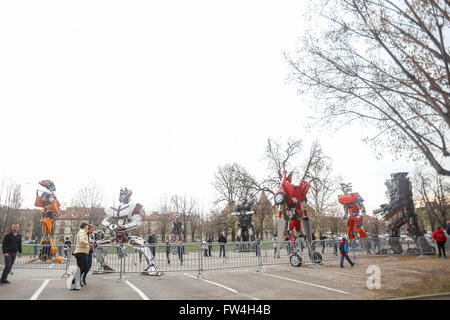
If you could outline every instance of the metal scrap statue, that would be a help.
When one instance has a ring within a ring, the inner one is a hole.
[[[120,204],[117,208],[111,207],[105,209],[106,215],[101,224],[110,230],[111,236],[107,238],[97,241],[98,246],[114,244],[112,245],[119,245],[119,252],[121,256],[126,249],[126,245],[130,246],[139,251],[143,254],[147,262],[147,266],[143,273],[146,275],[159,276],[162,274],[156,266],[154,262],[154,257],[150,249],[146,244],[145,240],[139,237],[131,235],[131,231],[139,226],[142,220],[141,215],[143,211],[143,206],[138,203],[132,203],[131,200],[132,191],[126,188],[120,189],[120,196],[119,198]],[[110,271],[113,269],[106,264],[103,251],[98,248],[94,252],[98,263],[104,271]]]
[[[279,188],[274,197],[274,201],[279,209],[279,218],[281,219],[283,215],[281,209],[286,208],[286,213],[290,220],[289,223],[289,230],[291,243],[295,248],[295,237],[298,236],[302,228],[306,239],[306,246],[312,261],[319,264],[322,260],[322,256],[318,252],[314,252],[311,247],[312,241],[311,227],[309,218],[307,215],[306,204],[307,200],[306,196],[310,186],[310,183],[302,180],[298,186],[292,184],[292,172],[287,176],[286,170],[283,175],[283,179]],[[291,265],[296,266],[302,266],[302,259],[299,252],[296,250],[291,254],[290,259]]]
[[[249,201],[245,195],[237,202],[235,211],[230,214],[235,215],[239,217],[237,239],[237,241],[255,241],[255,235],[254,230],[255,228],[254,223],[252,220],[252,216],[255,212],[256,203],[253,199]]]
[[[374,215],[381,213],[383,220],[392,222],[388,225],[389,243],[390,248],[394,254],[401,254],[403,250],[399,239],[401,227],[406,224],[408,233],[419,248],[408,248],[407,253],[435,254],[435,248],[430,246],[419,228],[413,202],[411,182],[407,176],[408,172],[400,172],[398,173],[391,173],[391,180],[386,180],[385,184],[387,188],[387,193],[390,203],[381,205],[381,208],[373,211]]]
[[[42,228],[42,237],[40,243],[42,247],[38,257],[24,263],[28,264],[39,259],[44,262],[49,261],[60,263],[62,262],[62,257],[56,255],[57,251],[57,246],[56,248],[54,239],[55,223],[55,217],[60,213],[60,204],[55,194],[56,188],[53,182],[49,180],[43,180],[38,183],[46,189],[46,191],[38,190],[36,192],[35,206],[42,208],[41,211],[42,218],[39,220]]]
[[[338,196],[338,202],[343,205],[345,213],[343,219],[347,219],[348,230],[347,231],[348,238],[351,240],[356,238],[356,231],[361,239],[367,238],[367,235],[364,231],[362,226],[363,222],[363,217],[366,212],[363,202],[363,198],[357,193],[352,192],[352,188],[351,183],[345,184],[341,182],[341,189],[344,194]]]

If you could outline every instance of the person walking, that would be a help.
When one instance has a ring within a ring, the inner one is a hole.
[[[211,252],[212,250],[212,246],[213,238],[211,234],[210,234],[207,241],[208,243],[208,256],[210,257],[212,256]]]
[[[71,283],[70,290],[80,290],[84,284],[80,276],[86,272],[87,268],[87,257],[89,253],[90,248],[88,234],[88,224],[84,222],[81,223],[79,232],[77,232],[75,249],[73,255],[75,256],[77,264],[79,271],[77,270]]]
[[[155,245],[157,244],[157,234],[155,230],[150,236],[148,240],[148,241],[150,245],[150,249],[154,258],[156,257],[156,249]]]
[[[68,255],[68,251],[71,247],[71,242],[69,238],[70,237],[66,237],[65,241],[64,242],[64,254],[66,258]]]
[[[84,285],[86,285],[86,278],[88,273],[92,266],[93,251],[96,243],[95,238],[94,229],[95,229],[93,225],[89,225],[88,228],[88,238],[90,249],[89,247],[89,252],[87,256],[87,268],[85,272],[81,275],[81,280]]]
[[[353,268],[354,264],[348,255],[348,247],[345,236],[340,243],[339,249],[341,254],[340,265],[341,268],[344,268],[343,262],[344,264],[344,258],[346,258],[349,263],[350,263]]]
[[[443,255],[444,258],[446,258],[445,247],[446,237],[444,231],[440,228],[442,227],[438,227],[433,233],[432,236],[433,238],[436,242],[439,254],[438,257],[439,259]],[[441,256],[441,250],[443,254]]]
[[[227,241],[226,237],[224,233],[220,233],[222,234],[220,235],[218,241],[220,244],[220,250],[219,257],[221,257],[223,251],[223,256],[225,259],[226,255],[225,250],[225,245],[227,242]]]
[[[20,258],[22,255],[22,239],[19,233],[19,224],[12,224],[11,232],[5,235],[3,241],[2,246],[2,250],[4,257],[5,266],[0,279],[0,284],[8,284],[10,283],[7,279],[8,276],[16,259],[17,254]]]
[[[181,266],[182,265],[183,265],[184,246],[182,241],[180,239],[179,244],[177,250]]]
[[[168,239],[167,239],[165,243],[166,249],[166,256],[168,264],[170,264],[170,243]]]

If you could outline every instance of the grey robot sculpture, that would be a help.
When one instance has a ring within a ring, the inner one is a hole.
[[[411,182],[407,176],[407,172],[391,173],[391,179],[386,180],[385,184],[387,188],[387,195],[389,199],[389,203],[381,205],[381,208],[373,211],[374,214],[381,214],[382,219],[390,222],[388,226],[389,242],[390,249],[396,254],[401,254],[403,251],[400,241],[400,228],[406,224],[408,234],[414,241],[417,248],[408,248],[408,253],[435,254],[434,248],[428,243],[418,225],[417,216],[415,212],[413,198]]]

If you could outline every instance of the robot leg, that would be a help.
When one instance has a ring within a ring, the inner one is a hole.
[[[69,276],[67,280],[66,281],[66,285],[67,289],[72,290],[80,290],[81,288],[81,283],[80,285],[81,277],[81,271],[79,267],[77,265],[75,269],[73,267],[69,272]]]
[[[98,245],[94,250],[94,255],[96,259],[98,264],[100,264],[101,267],[103,271],[114,271],[113,269],[106,264],[104,257],[104,252],[102,247],[98,247]]]
[[[254,240],[255,242],[255,236],[253,230],[254,230],[253,225],[252,223],[248,228],[249,241],[253,242]]]
[[[148,265],[144,272],[147,275],[154,276],[158,276],[162,275],[162,274],[156,266],[154,262],[154,258],[151,251],[149,247],[145,246],[141,247],[136,247],[136,249],[143,253]]]
[[[401,254],[403,251],[403,249],[400,242],[399,236],[400,228],[406,223],[407,223],[406,219],[404,216],[403,212],[400,212],[397,217],[393,220],[393,222],[389,224],[388,229],[389,238],[388,241],[390,248],[393,252],[395,254]]]
[[[242,238],[241,237],[242,229],[240,228],[238,228],[238,230],[236,238],[237,241],[240,242]]]

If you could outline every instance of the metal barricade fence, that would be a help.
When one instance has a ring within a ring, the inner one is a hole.
[[[200,277],[204,271],[235,268],[256,267],[261,271],[265,265],[289,264],[291,254],[295,252],[300,255],[304,264],[315,263],[304,241],[297,240],[294,247],[291,241],[233,242],[225,243],[184,243],[181,250],[179,244],[175,243],[165,244],[148,244],[144,246],[154,254],[153,262],[160,272],[174,272],[197,271]],[[355,259],[377,255],[410,254],[419,255],[436,253],[436,243],[423,237],[416,242],[400,238],[372,238],[348,240],[349,257]],[[137,247],[124,245],[95,246],[91,270],[95,273],[119,273],[121,280],[126,273],[140,273],[145,272],[148,266],[145,256]],[[22,245],[22,257],[17,257],[12,269],[43,269],[64,270],[66,275],[70,266],[76,266],[76,260],[72,253],[74,248],[68,248],[62,244],[57,246],[57,255],[61,252],[62,262],[58,263],[52,260],[44,261],[40,257],[48,252],[49,246],[42,246],[38,245]],[[340,259],[339,240],[325,239],[311,242],[311,251],[321,255],[321,261],[331,261]],[[104,271],[97,258],[100,252],[103,257],[104,263],[113,270]]]
[[[51,245],[41,245],[37,244],[31,245],[27,244],[22,246],[22,255],[20,258],[17,254],[13,267],[13,269],[44,269],[67,270],[67,268],[73,258],[71,254],[71,250],[62,244],[54,245],[58,248],[55,255],[61,257],[61,262],[57,262],[52,258],[48,258],[50,251]]]
[[[290,264],[290,256],[294,251],[296,246],[299,250],[298,252],[304,261],[308,254],[306,246],[303,242],[296,241],[295,246],[293,246],[291,241],[262,241],[260,246],[261,248],[262,266],[267,265]]]
[[[234,268],[260,266],[261,250],[259,242],[230,242],[226,243],[209,243],[201,247],[201,258],[203,271]]]
[[[200,243],[185,243],[181,245],[176,243],[171,243],[169,244],[148,244],[142,247],[152,252],[153,257],[153,262],[159,271],[164,272],[191,271],[197,271],[199,268],[199,257]],[[149,265],[144,254],[140,250],[135,247],[127,247],[125,256],[124,257],[124,273],[144,273]]]

